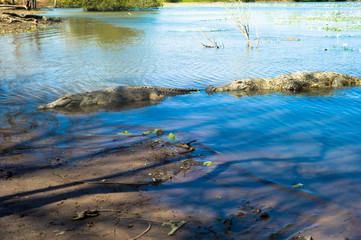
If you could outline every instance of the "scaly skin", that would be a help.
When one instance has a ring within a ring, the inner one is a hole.
[[[260,78],[248,79],[236,80],[229,84],[217,87],[211,86],[207,87],[206,92],[210,93],[215,92],[245,91],[272,90],[278,91],[279,90],[285,90],[297,92],[301,91],[317,89],[334,88],[339,88],[349,86],[361,85],[361,78],[359,77],[344,74],[331,72],[306,71],[304,72],[297,72],[279,76],[274,78]]]
[[[109,109],[128,110],[157,104],[166,97],[201,91],[198,89],[183,89],[147,86],[120,86],[118,87],[111,87],[96,91],[73,94],[69,94],[62,96],[56,101],[38,107],[39,110],[54,110],[67,112],[85,111],[96,111],[100,109]],[[260,78],[236,80],[228,84],[219,87],[209,86],[204,90],[209,93],[220,92],[248,93],[252,94],[261,91],[290,91],[297,92],[311,90],[318,90],[340,88],[350,86],[361,85],[361,77],[353,76],[339,73],[329,72],[314,72],[306,71],[304,72],[297,72],[279,76],[274,78]]]
[[[58,109],[71,109],[93,107],[99,107],[120,106],[129,103],[141,102],[150,101],[156,102],[161,100],[169,96],[174,96],[183,94],[187,94],[199,91],[198,89],[183,89],[159,87],[145,86],[119,86],[117,87],[111,87],[100,90],[88,92],[72,94],[68,94],[61,97],[55,101],[38,107],[39,110]]]

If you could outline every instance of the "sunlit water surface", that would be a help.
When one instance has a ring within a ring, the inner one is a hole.
[[[214,163],[210,168],[209,178],[216,179],[225,186],[213,194],[226,194],[228,188],[241,192],[295,217],[321,215],[332,216],[332,212],[351,214],[356,225],[361,217],[361,206],[357,203],[361,197],[361,113],[361,88],[355,87],[330,92],[303,94],[292,94],[272,93],[238,98],[228,94],[208,95],[203,92],[169,98],[157,105],[128,111],[69,115],[53,112],[39,112],[36,107],[56,99],[63,94],[94,90],[111,86],[135,84],[174,87],[203,88],[209,85],[223,85],[237,78],[260,77],[271,77],[297,71],[311,70],[332,71],[361,76],[361,3],[335,4],[281,4],[252,4],[252,15],[255,19],[260,39],[257,49],[247,50],[244,36],[232,26],[231,17],[222,4],[168,5],[164,8],[148,11],[101,13],[85,13],[77,9],[58,9],[47,12],[48,16],[66,17],[61,24],[49,27],[48,31],[2,36],[0,40],[0,147],[4,153],[14,146],[49,144],[61,148],[71,148],[75,141],[78,147],[104,147],[114,144],[101,136],[117,136],[118,132],[125,130],[140,134],[146,129],[159,128],[172,132],[184,141],[197,139],[201,143],[219,154],[208,159]],[[240,201],[229,196],[229,201],[212,205],[216,211],[227,212],[227,208],[237,206]],[[204,48],[198,40],[208,44],[200,29],[216,40],[222,47],[218,49]],[[304,184],[295,197],[292,186],[298,183]],[[87,136],[99,137],[98,141],[86,141]],[[206,198],[207,185],[199,194]],[[285,237],[294,233],[285,229]],[[352,236],[361,236],[355,230]],[[250,34],[255,38],[254,27]],[[286,38],[300,39],[291,42]],[[201,197],[193,202],[205,200]]]

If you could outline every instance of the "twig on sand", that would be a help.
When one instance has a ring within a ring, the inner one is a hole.
[[[139,238],[149,231],[151,228],[151,224],[148,220],[148,224],[149,224],[147,228],[147,229],[137,236],[133,238],[131,238],[131,240],[135,240]]]
[[[56,173],[51,173],[54,175],[60,178],[61,178],[66,181],[70,183],[74,183],[74,181],[72,181]]]
[[[90,184],[109,185],[119,185],[131,187],[138,187],[151,185],[158,184],[165,181],[164,179],[156,179],[149,182],[137,183],[133,183],[115,182],[108,182],[104,179],[99,181],[72,181],[56,173],[51,173],[54,175],[68,182],[68,183],[77,184]]]

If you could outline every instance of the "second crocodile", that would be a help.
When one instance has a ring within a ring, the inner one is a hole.
[[[251,92],[261,90],[273,90],[275,91],[284,90],[296,92],[319,89],[331,88],[339,88],[349,86],[361,85],[361,77],[354,76],[338,73],[332,72],[310,71],[306,71],[302,72],[297,72],[278,76],[274,78],[253,78],[237,80],[225,85],[217,87],[211,86],[207,86],[206,92],[211,93],[216,92],[247,91]]]

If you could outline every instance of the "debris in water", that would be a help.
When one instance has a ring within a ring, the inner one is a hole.
[[[172,133],[170,133],[168,137],[169,140],[178,140],[178,138]]]
[[[294,184],[293,188],[302,188],[304,185],[301,183],[299,183],[295,185]]]
[[[208,166],[212,165],[213,162],[211,161],[207,161],[203,163],[203,165]]]
[[[167,234],[170,236],[174,235],[175,232],[185,224],[188,222],[183,220],[181,221],[172,221],[172,220],[168,222],[164,222],[163,221],[162,226],[170,226],[172,228],[170,232]]]

